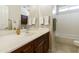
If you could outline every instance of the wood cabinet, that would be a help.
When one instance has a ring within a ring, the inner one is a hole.
[[[19,48],[12,52],[13,53],[32,53],[33,51],[33,43],[31,42],[27,44],[26,44],[23,46]]]
[[[49,46],[49,32],[45,34],[34,40],[30,42],[19,48],[12,52],[13,53],[44,53],[48,52]]]
[[[43,48],[44,42],[43,40],[40,44],[39,42],[39,46],[38,44],[36,48],[34,48],[34,52],[37,53],[42,53],[43,52]]]

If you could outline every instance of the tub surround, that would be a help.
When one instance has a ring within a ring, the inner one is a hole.
[[[37,29],[31,29],[27,31],[25,30],[27,29],[21,30],[21,34],[19,35],[18,35],[15,33],[11,33],[7,35],[1,36],[0,37],[0,53],[9,52],[11,52],[24,45],[25,44],[26,44],[39,37],[43,35],[48,32],[49,32],[49,29],[47,28],[41,28]]]

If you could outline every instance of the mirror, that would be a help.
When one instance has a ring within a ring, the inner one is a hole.
[[[46,22],[45,25],[49,25],[48,24],[49,19],[48,21],[49,17],[49,15],[50,17],[52,12],[51,8],[52,10],[51,6],[44,6],[40,5],[42,6],[38,5],[0,5],[0,30],[7,30],[5,29],[9,30],[13,30],[17,28],[25,29],[27,25],[32,25],[30,26],[35,25],[37,27],[41,26],[40,25],[41,23],[41,25],[45,23],[43,22]]]
[[[29,12],[28,9],[29,11],[29,6],[27,5],[21,5],[23,6],[17,5],[0,5],[0,30],[13,30],[17,27],[22,27],[20,28],[24,27],[25,29],[25,25],[26,25],[28,21]]]
[[[0,5],[0,30],[8,29],[8,7],[4,5]]]
[[[20,18],[21,20],[20,11],[20,6],[16,5],[0,5],[0,30],[11,30],[17,27],[20,27]]]
[[[50,6],[34,5],[0,5],[0,37],[2,35],[14,33],[17,32],[14,30],[19,28],[22,29],[26,29],[27,31],[31,29],[36,29],[37,27],[37,29],[41,27],[41,25],[45,26],[46,28],[48,24],[49,26],[49,17],[52,16],[52,7]]]
[[[29,10],[29,6],[27,5],[22,5],[21,8],[21,27],[22,29],[26,29],[26,26],[28,22]]]

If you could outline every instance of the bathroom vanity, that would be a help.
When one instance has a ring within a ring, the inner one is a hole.
[[[37,29],[32,29],[27,32],[26,30],[21,30],[20,36],[19,34],[18,36],[15,32],[13,33],[7,34],[9,35],[0,36],[0,53],[6,53],[4,52],[8,53],[6,52],[13,53],[41,53],[48,52],[49,46],[49,29],[47,28],[41,28]]]
[[[26,6],[22,5],[24,6],[17,5],[19,6],[7,6],[8,8],[9,13],[8,16],[9,16],[8,19],[6,18],[8,20],[7,22],[8,26],[3,27],[3,26],[4,25],[0,26],[1,27],[0,36],[0,53],[6,53],[4,52],[15,53],[31,53],[29,52],[33,53],[37,53],[40,52],[38,53],[44,52],[48,52],[49,46],[49,28],[53,27],[52,26],[52,23],[49,23],[53,21],[51,20],[52,18],[52,6],[29,6],[29,9],[28,6],[24,5]],[[26,14],[26,10],[28,7],[28,11],[27,9],[28,12]],[[20,34],[17,35],[16,32]],[[17,31],[15,30],[16,28],[17,30]],[[20,31],[22,33],[19,33]],[[31,28],[30,30],[28,29]],[[49,21],[50,19],[51,21]],[[4,23],[3,21],[2,23]],[[33,27],[35,28],[32,28]],[[19,29],[20,28],[22,29]],[[2,30],[3,29],[5,30]],[[11,30],[8,30],[9,29]]]
[[[49,46],[49,32],[46,33],[39,37],[30,42],[29,42],[21,47],[17,48],[14,52],[13,50],[13,53],[41,53],[48,52]]]

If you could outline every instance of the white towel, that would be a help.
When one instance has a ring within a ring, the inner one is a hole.
[[[48,16],[44,16],[44,25],[49,25],[49,17]]]
[[[28,21],[28,25],[32,25],[32,17],[29,17]]]
[[[32,22],[33,26],[35,24],[36,20],[35,16],[34,18],[33,16]]]
[[[40,26],[42,24],[44,24],[43,17],[39,17],[39,22]]]

